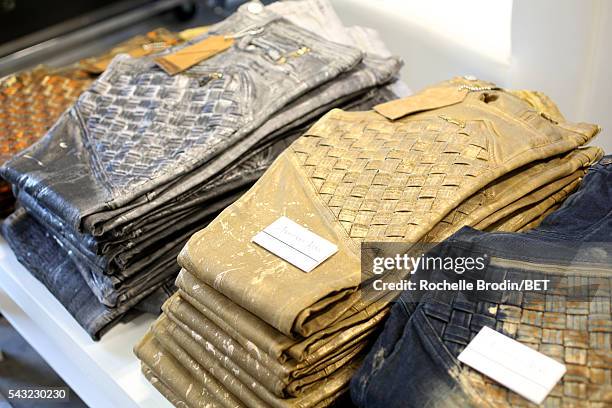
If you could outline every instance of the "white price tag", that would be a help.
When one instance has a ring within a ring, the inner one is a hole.
[[[483,327],[458,357],[459,360],[503,385],[532,402],[539,404],[543,401],[566,371],[566,366],[488,327]]]
[[[284,216],[282,216],[263,230],[253,237],[252,241],[307,273],[310,272],[320,264],[338,251],[337,246]]]

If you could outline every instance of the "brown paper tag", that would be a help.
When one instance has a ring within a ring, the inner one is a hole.
[[[438,87],[428,88],[418,93],[408,97],[388,102],[374,106],[375,111],[391,120],[396,120],[409,114],[449,106],[463,101],[467,95],[469,90],[456,87]]]
[[[215,36],[211,36],[193,45],[184,48],[174,53],[155,58],[155,62],[167,73],[171,75],[181,72],[231,47],[235,40],[221,35]]]

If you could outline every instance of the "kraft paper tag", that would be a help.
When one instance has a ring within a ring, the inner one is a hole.
[[[338,251],[337,246],[286,217],[282,216],[252,238],[252,242],[257,244],[305,272],[310,272],[328,258]]]
[[[566,371],[566,366],[488,327],[483,327],[458,357],[459,360],[534,403],[541,404]]]
[[[224,51],[233,45],[234,39],[226,37],[222,35],[215,35],[207,38],[197,43],[182,49],[174,53],[155,58],[155,62],[167,73],[171,75],[181,72],[215,55]]]
[[[469,91],[456,86],[454,87],[440,87],[428,88],[411,96],[377,105],[373,109],[380,114],[391,120],[396,120],[409,114],[448,106],[462,102],[466,97]]]

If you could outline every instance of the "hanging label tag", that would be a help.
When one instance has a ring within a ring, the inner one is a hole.
[[[235,39],[220,35],[213,35],[195,44],[186,47],[174,53],[155,58],[155,62],[167,73],[171,75],[181,72],[215,55],[224,51],[233,45]]]
[[[488,327],[483,327],[458,357],[459,360],[534,403],[539,404],[543,401],[566,371],[566,366]]]
[[[286,217],[282,216],[263,230],[253,237],[252,241],[307,273],[310,272],[328,258],[338,251],[337,246]]]
[[[461,89],[457,86],[448,86],[444,87],[436,87],[428,88],[411,96],[377,105],[373,109],[380,114],[391,120],[395,120],[412,113],[430,110],[452,105],[463,101],[466,97],[469,91],[466,89]]]
[[[163,28],[160,28],[149,32],[145,35],[135,37],[118,45],[100,57],[89,58],[81,61],[80,64],[84,69],[93,74],[99,74],[105,71],[112,60],[117,54],[126,53],[132,57],[137,58],[143,57],[155,53],[179,43],[181,38]]]

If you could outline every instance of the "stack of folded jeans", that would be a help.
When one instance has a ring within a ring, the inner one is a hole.
[[[578,149],[597,133],[598,126],[566,122],[547,99],[538,93],[509,92],[478,80],[457,78],[423,90],[412,96],[375,106],[374,111],[358,112],[330,111],[280,155],[253,187],[202,230],[192,236],[177,258],[182,268],[176,282],[179,289],[163,306],[163,313],[135,349],[147,378],[175,405],[311,407],[326,406],[346,392],[349,380],[388,314],[395,293],[372,290],[369,283],[376,277],[360,269],[360,245],[367,241],[410,243],[446,236],[465,223],[486,222],[487,217],[512,205],[510,214],[526,212],[530,204],[539,202],[538,190],[546,188],[549,196],[573,183],[602,152],[596,148]],[[252,242],[254,236],[284,215],[337,246],[339,250],[308,274]],[[529,204],[517,203],[524,198]]]
[[[559,209],[546,217],[538,227],[525,233],[482,232],[466,227],[433,249],[428,255],[454,259],[486,257],[490,260],[484,269],[469,271],[460,276],[451,269],[423,268],[411,279],[455,283],[461,280],[519,284],[525,281],[539,280],[548,282],[546,289],[531,290],[439,291],[404,291],[393,308],[383,331],[351,385],[351,397],[359,407],[438,407],[503,406],[524,407],[536,405],[459,361],[457,357],[483,327],[489,327],[565,365],[567,371],[543,402],[544,407],[570,406],[601,407],[612,405],[612,174],[612,156],[606,156],[589,170],[580,187]]]
[[[39,66],[34,69],[7,76],[0,80],[0,116],[2,123],[0,130],[0,164],[4,163],[18,153],[43,137],[65,110],[69,108],[107,66],[112,57],[120,53],[126,53],[137,56],[142,56],[184,41],[182,34],[173,34],[164,29],[158,29],[141,36],[137,36],[117,46],[101,56],[88,58],[68,67],[54,68]],[[6,215],[12,211],[14,200],[9,183],[0,178],[0,217]]]
[[[163,51],[155,57],[134,58],[122,53],[114,58],[106,70],[59,120],[43,139],[3,166],[0,174],[12,183],[24,210],[5,223],[5,235],[20,260],[46,285],[94,338],[144,298],[155,293],[163,301],[169,291],[155,292],[159,287],[172,284],[179,270],[175,259],[188,238],[239,196],[261,175],[275,157],[314,120],[335,106],[367,108],[395,97],[383,87],[394,80],[401,64],[397,58],[387,56],[370,30],[344,28],[329,11],[324,2],[310,0],[275,4],[272,10],[257,3],[247,5],[193,41]],[[231,36],[234,46],[175,75],[170,75],[157,66],[155,59],[217,35]],[[65,255],[50,266],[46,249],[55,248]],[[350,45],[328,41],[341,33]],[[294,23],[303,18],[305,29]],[[36,235],[43,241],[33,241],[28,237]],[[80,293],[78,304],[73,293]]]

